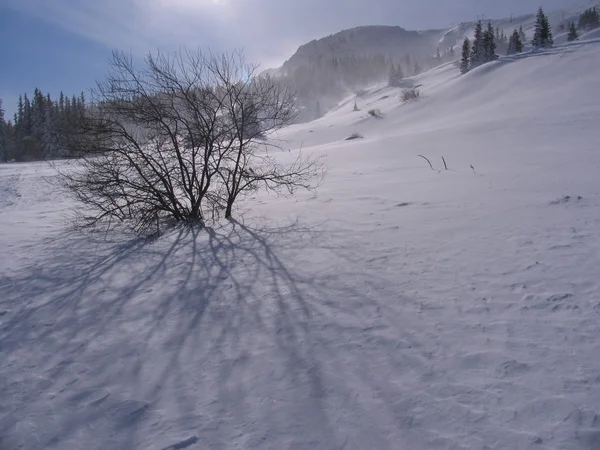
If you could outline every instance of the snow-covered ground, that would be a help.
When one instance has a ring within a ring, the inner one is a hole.
[[[204,230],[174,230],[154,242],[120,234],[96,235],[68,230],[64,219],[72,205],[45,182],[53,170],[44,163],[0,165],[0,449],[596,449],[600,448],[600,58],[600,41],[589,41],[499,60],[461,76],[451,63],[411,80],[422,85],[423,100],[402,106],[397,89],[375,88],[358,100],[359,112],[353,112],[353,97],[318,121],[291,127],[279,133],[290,148],[326,155],[331,171],[316,195],[304,194],[291,200],[258,195],[236,219]],[[366,111],[379,108],[382,118],[372,118]],[[365,139],[344,140],[355,131]],[[418,154],[431,159],[434,170]]]

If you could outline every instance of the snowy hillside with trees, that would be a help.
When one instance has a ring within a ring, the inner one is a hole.
[[[483,18],[461,23],[448,29],[419,31],[409,31],[400,27],[384,26],[364,26],[342,31],[305,44],[278,69],[273,69],[266,71],[281,78],[297,92],[298,102],[302,109],[300,120],[309,121],[321,117],[347,95],[386,79],[391,66],[400,67],[404,75],[413,76],[437,66],[460,58],[460,50],[466,37],[473,41],[479,23],[493,28],[497,54],[506,55],[509,50],[509,39],[516,29],[525,50],[530,50],[537,18],[535,14],[502,18]],[[598,0],[576,7],[546,11],[548,20],[557,38],[557,43],[566,43],[570,24],[575,24],[580,32],[586,32],[597,26],[592,13],[584,14],[598,5]],[[511,52],[520,53],[512,47]]]
[[[587,30],[578,40],[496,59],[461,74],[455,61],[406,79],[402,86],[388,86],[389,69],[380,84],[347,96],[316,121],[287,126],[265,137],[282,149],[272,153],[282,168],[294,163],[299,148],[310,158],[324,157],[330,170],[316,192],[301,192],[291,198],[257,191],[235,206],[232,219],[207,221],[206,226],[164,228],[158,238],[139,237],[123,231],[93,232],[75,229],[67,218],[82,206],[56,189],[56,168],[70,167],[63,163],[0,164],[0,449],[442,449],[545,449],[590,450],[600,448],[600,151],[600,102],[600,40]],[[109,104],[96,129],[109,144],[117,122],[103,122],[105,118],[139,114],[135,101],[142,99],[170,114],[198,104],[181,98],[178,109],[162,103],[169,96],[147,95]],[[214,117],[236,117],[237,109],[213,109],[217,97],[249,92],[234,82],[229,90],[196,91]],[[147,165],[159,164],[160,152],[152,153]],[[135,144],[137,128],[123,128]],[[160,135],[151,134],[148,143],[161,144]],[[99,196],[114,195],[97,183]]]

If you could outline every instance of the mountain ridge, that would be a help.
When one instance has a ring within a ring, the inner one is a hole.
[[[439,35],[440,39],[427,50],[433,54],[438,46],[456,46],[467,36],[471,35],[478,19],[465,21],[447,28],[433,28],[421,30],[412,30],[400,25],[379,25],[375,24],[363,25],[348,28],[320,37],[315,38],[299,46],[297,50],[279,67],[271,67],[264,71],[273,73],[288,67],[304,57],[304,53],[311,48],[317,48],[322,45],[327,45],[345,35],[359,33],[365,31],[380,30],[385,32],[390,29],[401,30],[408,35],[426,36],[431,35]],[[574,20],[583,10],[595,6],[600,6],[600,1],[593,0],[586,3],[582,1],[581,5],[549,11],[547,13],[554,28],[560,28],[561,24],[565,25]],[[482,17],[483,22],[491,21],[494,26],[504,27],[507,31],[510,26],[518,27],[522,25],[528,29],[532,28],[535,17],[535,10],[530,13],[510,17],[492,18]],[[451,37],[443,39],[448,36],[452,36],[458,31],[463,31],[456,35],[456,40]]]
[[[421,30],[410,30],[398,25],[363,25],[345,29],[323,37],[312,40],[300,46],[280,67],[261,72],[277,78],[297,93],[298,120],[302,122],[319,118],[347,95],[388,79],[391,68],[400,65],[404,76],[409,77],[459,58],[462,42],[467,37],[471,38],[478,20],[470,20],[448,28]],[[600,5],[600,1],[596,0],[576,6],[547,12],[557,43],[565,42],[569,24],[578,20],[580,14],[587,8]],[[496,19],[481,18],[485,22],[490,21],[497,31],[508,37],[514,29],[523,28],[528,41],[532,37],[535,23],[535,11],[527,14]]]

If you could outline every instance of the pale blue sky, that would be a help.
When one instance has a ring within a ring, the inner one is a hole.
[[[207,47],[216,51],[237,48],[245,49],[247,58],[265,68],[277,66],[290,56],[301,43],[358,25],[399,25],[409,29],[443,28],[462,21],[472,20],[483,14],[487,17],[503,17],[535,12],[538,6],[551,10],[579,4],[586,0],[280,0],[0,0],[0,95],[8,112],[13,114],[18,94],[24,92],[31,93],[35,87],[55,95],[62,89],[66,93],[77,93],[93,86],[94,80],[102,78],[106,70],[106,62],[113,47],[142,55],[156,49],[171,50],[184,45]]]

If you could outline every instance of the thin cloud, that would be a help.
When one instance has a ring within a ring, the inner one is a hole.
[[[195,2],[180,0],[169,2],[158,0],[147,1],[139,0],[104,0],[100,2],[76,2],[68,0],[9,0],[9,6],[75,34],[113,48],[129,49],[135,53],[144,54],[151,49],[181,45],[200,44],[200,38],[208,35],[213,42],[227,36],[221,34],[219,26],[224,24],[225,14],[213,10],[223,5],[211,4],[201,7]]]

